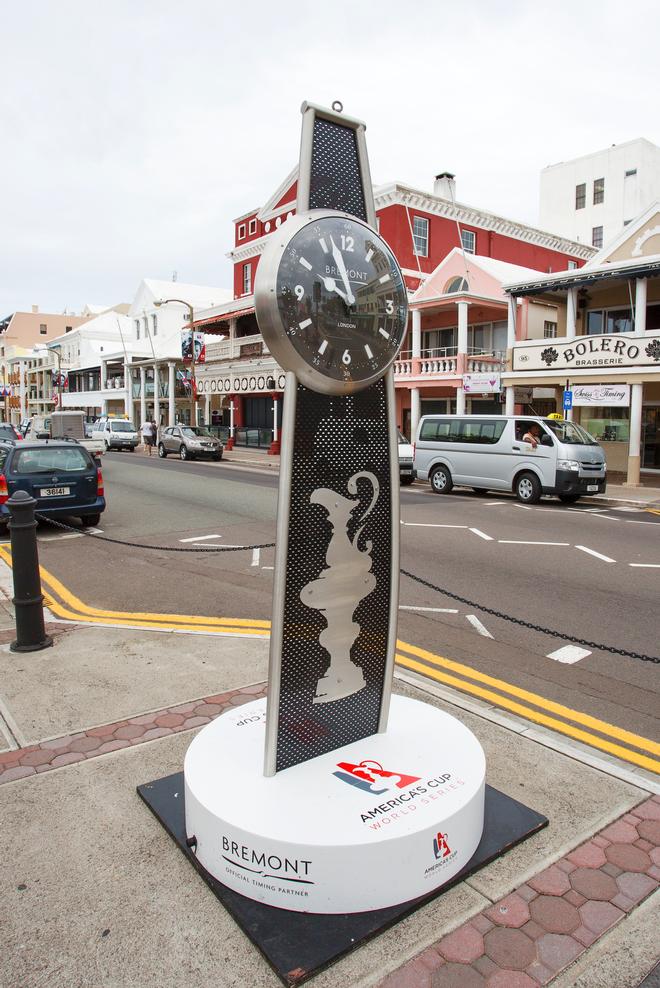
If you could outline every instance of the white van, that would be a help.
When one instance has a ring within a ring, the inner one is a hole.
[[[487,416],[427,415],[420,420],[415,449],[414,465],[419,479],[428,480],[436,493],[449,493],[455,484],[472,487],[479,494],[489,490],[513,492],[521,503],[536,504],[542,495],[556,495],[564,503],[573,503],[582,496],[604,493],[606,486],[606,466],[604,452],[596,440],[577,424],[568,421],[528,416]]]
[[[139,443],[140,438],[134,424],[126,418],[107,416],[102,416],[92,425],[92,439],[103,441],[106,451],[112,449],[126,449],[133,452]]]

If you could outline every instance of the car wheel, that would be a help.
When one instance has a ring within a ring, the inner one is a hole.
[[[581,494],[560,494],[558,495],[560,502],[568,504],[572,504],[576,502],[580,499]]]
[[[188,460],[190,456],[186,446],[182,444],[179,451],[180,455],[180,459],[183,461]]]
[[[488,489],[483,488],[479,487],[473,487],[473,492],[479,496],[483,496],[487,494],[488,493]]]
[[[430,476],[430,482],[433,492],[440,494],[447,494],[453,489],[453,481],[450,473],[448,469],[442,466],[437,466],[432,472]]]
[[[402,476],[404,477],[400,477],[400,480],[401,484],[407,486],[407,485],[411,485],[413,482],[414,478],[410,476]]]
[[[165,448],[163,443],[160,443],[158,447],[158,454],[160,458],[166,458],[167,454],[167,452]]]
[[[83,525],[93,527],[98,525],[101,517],[100,513],[95,513],[97,514],[92,514],[81,516],[81,520]]]
[[[524,472],[515,480],[514,491],[517,498],[521,503],[530,504],[534,504],[539,501],[542,494],[541,485],[536,475],[530,472]]]

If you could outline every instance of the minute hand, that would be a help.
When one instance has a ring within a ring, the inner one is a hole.
[[[347,303],[351,305],[355,304],[355,298],[352,293],[348,276],[343,257],[339,249],[334,242],[333,238],[331,236],[332,251],[333,257],[343,281],[346,292],[347,299]]]

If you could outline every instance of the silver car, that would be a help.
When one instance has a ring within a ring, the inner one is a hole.
[[[158,453],[161,458],[165,458],[169,453],[178,453],[182,460],[194,459],[201,456],[209,457],[216,461],[221,460],[224,449],[223,444],[207,430],[201,427],[192,427],[184,425],[178,425],[162,429],[158,445]]]

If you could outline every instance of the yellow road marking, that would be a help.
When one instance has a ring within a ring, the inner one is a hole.
[[[527,719],[551,728],[559,732],[616,756],[624,760],[656,773],[660,774],[660,761],[648,757],[553,718],[470,683],[432,668],[402,655],[397,655],[398,663],[410,669],[494,703]]]
[[[414,655],[470,678],[494,687],[507,693],[553,712],[584,726],[592,728],[624,742],[660,756],[660,744],[588,715],[574,710],[551,700],[478,671],[472,668],[445,658],[420,648],[397,640],[397,646]]]
[[[649,508],[650,509],[646,509],[648,513],[652,513],[656,515],[660,515],[660,510],[653,509]]]
[[[396,654],[398,664],[455,687],[522,716],[655,772],[660,772],[660,762],[557,720],[475,684],[440,671],[442,667],[491,686],[571,720],[646,751],[660,754],[660,744],[511,684],[397,639],[397,647],[433,665],[422,664],[405,655]],[[52,574],[40,566],[43,582],[75,610],[65,607],[50,593],[43,594],[48,607],[57,616],[83,623],[106,625],[126,624],[133,627],[164,631],[169,630],[223,632],[250,637],[262,637],[270,630],[270,621],[134,612],[113,611],[90,607],[76,597]],[[0,544],[0,556],[11,566],[11,551]]]

